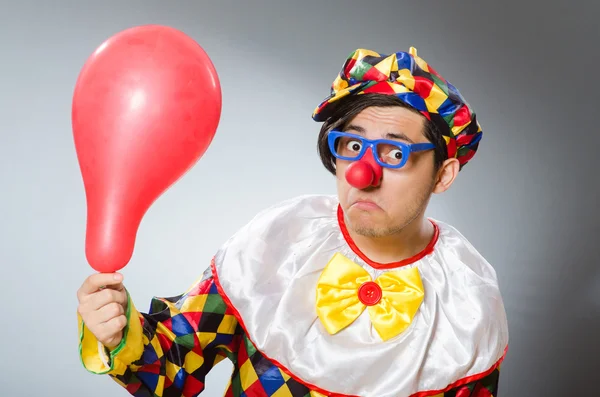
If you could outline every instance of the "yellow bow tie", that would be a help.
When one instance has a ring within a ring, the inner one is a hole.
[[[418,270],[414,268],[386,272],[373,281],[366,270],[341,254],[336,253],[326,266],[319,279],[317,285],[316,309],[319,317],[326,330],[331,334],[335,334],[355,321],[367,307],[370,319],[379,336],[385,341],[400,334],[409,326],[423,301],[424,289]]]

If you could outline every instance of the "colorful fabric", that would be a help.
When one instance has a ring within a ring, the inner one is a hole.
[[[149,314],[140,314],[130,300],[128,308],[128,326],[121,344],[111,352],[106,352],[107,359],[97,359],[96,355],[102,355],[102,349],[98,349],[95,356],[91,349],[83,350],[81,358],[85,368],[92,373],[106,373],[133,395],[139,397],[196,396],[204,389],[205,377],[212,367],[225,358],[237,352],[241,337],[236,319],[220,297],[212,281],[211,273],[207,271],[199,282],[184,294],[174,298],[153,298]],[[81,340],[82,345],[98,344],[94,336],[80,320]],[[131,330],[140,322],[141,334],[137,335]],[[123,356],[121,352],[136,350],[134,355]],[[137,340],[141,340],[144,345],[131,347]],[[98,364],[105,361],[105,365]]]
[[[423,301],[424,289],[418,268],[414,267],[382,273],[374,282],[366,270],[340,253],[336,253],[321,274],[317,286],[316,310],[326,330],[331,334],[337,333],[355,321],[366,308],[375,329],[384,342],[400,334],[410,325],[420,306]]]
[[[326,395],[323,390],[312,390],[260,353],[248,337],[219,293],[212,274],[208,269],[199,281],[184,294],[171,298],[154,298],[149,314],[141,314],[130,304],[127,333],[120,346],[110,352],[103,348],[80,320],[81,345],[95,346],[99,349],[80,349],[82,362],[89,372],[107,374],[135,397],[196,397],[205,389],[205,377],[214,366],[226,357],[232,361],[234,369],[224,397],[322,397]],[[412,397],[497,397],[499,369],[496,368],[486,377],[455,388],[443,393],[429,392],[419,393]],[[137,318],[141,328],[135,328]],[[136,329],[141,333],[134,335]]]
[[[482,134],[482,130],[476,119],[476,114],[457,89],[422,59],[418,56],[415,48],[411,47],[409,52],[398,52],[388,55],[365,49],[357,49],[348,57],[331,87],[329,96],[313,111],[313,120],[318,121],[325,121],[332,113],[338,101],[346,96],[373,93],[394,95],[435,123],[442,134],[445,141],[449,158],[457,158],[462,168],[476,153]]]

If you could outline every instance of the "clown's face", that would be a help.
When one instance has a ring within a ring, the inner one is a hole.
[[[346,172],[352,161],[336,159],[336,171],[338,195],[349,228],[356,234],[371,237],[384,237],[398,233],[415,220],[422,218],[432,193],[447,189],[447,178],[440,180],[444,167],[436,173],[434,165],[434,152],[430,150],[421,152],[411,153],[406,164],[401,169],[381,168],[374,170],[382,177],[375,185],[362,189],[352,186],[347,179]],[[428,143],[424,133],[425,118],[416,112],[400,107],[368,107],[349,122],[344,132],[360,135],[368,139],[389,139],[406,143]],[[373,159],[372,151],[367,151],[362,160],[374,167],[380,167]]]

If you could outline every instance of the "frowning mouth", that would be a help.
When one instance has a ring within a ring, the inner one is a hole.
[[[352,207],[363,210],[381,210],[381,206],[380,208],[374,201],[367,199],[360,199],[355,201],[352,205]]]

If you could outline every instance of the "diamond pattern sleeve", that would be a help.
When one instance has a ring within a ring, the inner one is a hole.
[[[237,351],[241,336],[237,321],[217,291],[211,271],[207,269],[201,278],[186,293],[173,297],[152,299],[150,311],[146,314],[138,311],[128,296],[127,323],[121,344],[111,351],[103,346],[86,327],[79,315],[79,346],[80,358],[85,369],[94,374],[107,374],[134,396],[195,396],[204,390],[205,377],[214,365],[227,357],[232,358]]]

